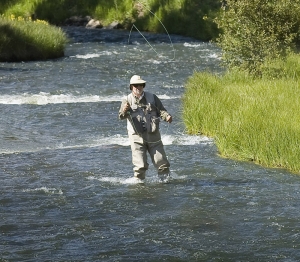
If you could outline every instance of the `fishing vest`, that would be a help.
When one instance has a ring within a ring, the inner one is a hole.
[[[159,113],[155,104],[154,94],[148,92],[144,92],[144,96],[148,105],[143,106],[139,105],[139,101],[134,97],[132,93],[127,96],[127,100],[131,107],[130,114],[127,120],[127,126],[128,132],[131,132],[133,134],[138,134],[140,135],[145,132],[153,133],[159,130],[159,121],[160,123]]]

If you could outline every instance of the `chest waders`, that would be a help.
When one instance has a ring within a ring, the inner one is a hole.
[[[139,104],[139,100],[137,99],[130,93],[127,97],[127,101],[131,107],[130,111],[128,111],[127,124],[132,153],[132,162],[134,166],[134,176],[140,179],[145,179],[145,173],[149,166],[147,159],[147,151],[149,152],[152,162],[157,170],[159,178],[163,180],[167,177],[169,177],[169,169],[170,165],[165,153],[159,130],[160,114],[155,103],[155,98],[152,93],[144,92],[144,94],[147,104]]]

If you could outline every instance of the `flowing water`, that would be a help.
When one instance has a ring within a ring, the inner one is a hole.
[[[66,57],[56,60],[0,64],[0,99],[1,117],[0,163],[1,168],[0,203],[0,261],[299,261],[300,205],[299,176],[280,169],[266,169],[250,163],[239,162],[220,158],[212,139],[205,137],[187,135],[181,117],[182,106],[181,101],[186,80],[195,71],[209,70],[219,73],[219,50],[211,44],[171,35],[172,44],[166,35],[144,34],[151,46],[137,32],[130,35],[125,31],[70,29],[66,29],[72,39],[66,48]],[[134,184],[132,180],[131,153],[126,131],[126,122],[118,120],[118,110],[122,99],[129,91],[129,78],[137,73],[147,80],[146,90],[157,94],[174,118],[173,124],[162,124],[161,130],[166,151],[170,161],[173,180],[168,184],[159,184],[154,167],[150,165],[145,184]]]

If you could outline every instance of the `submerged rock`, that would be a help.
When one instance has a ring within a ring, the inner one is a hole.
[[[91,19],[86,25],[85,27],[88,28],[103,28],[103,26],[99,20]]]

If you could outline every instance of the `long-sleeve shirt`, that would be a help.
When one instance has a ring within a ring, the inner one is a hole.
[[[162,120],[166,121],[167,117],[169,114],[163,105],[160,99],[154,94],[153,93],[154,99],[154,106],[156,107],[158,114],[158,115]],[[128,114],[124,113],[123,110],[125,106],[128,102],[128,100],[123,100],[119,111],[119,117],[120,119],[124,119],[128,118]],[[146,98],[144,94],[140,100],[138,99],[140,98],[135,98],[137,102],[138,101],[137,105],[141,107],[145,107],[148,103],[146,100]]]

